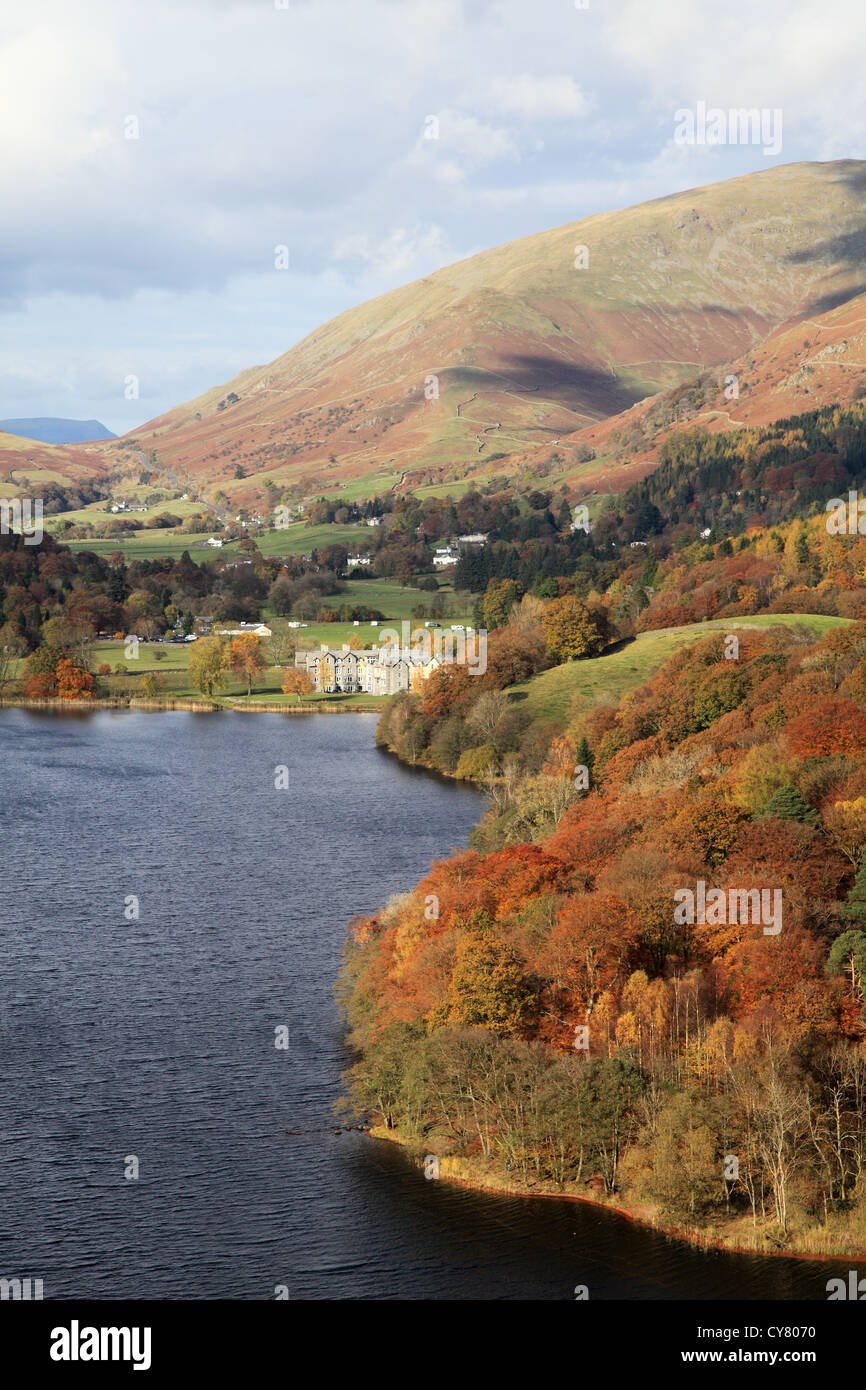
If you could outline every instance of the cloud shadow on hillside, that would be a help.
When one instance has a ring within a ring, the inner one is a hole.
[[[806,313],[815,315],[829,312],[855,297],[866,292],[866,224],[864,228],[829,236],[812,246],[792,252],[783,259],[791,266],[817,264],[821,262],[838,263],[843,269],[859,271],[863,277],[853,285],[817,297],[806,306]],[[846,184],[851,191],[859,196],[866,195],[866,162],[853,161],[837,174],[837,181]]]
[[[536,353],[501,358],[497,371],[502,380],[502,389],[511,389],[523,394],[537,393],[540,397],[571,408],[591,406],[609,416],[625,410],[647,393],[626,386],[620,379],[601,369],[566,362],[555,356]]]

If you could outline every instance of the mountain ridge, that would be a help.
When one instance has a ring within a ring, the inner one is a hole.
[[[779,166],[568,223],[485,250],[348,310],[323,324],[270,363],[249,368],[116,440],[89,446],[108,468],[140,468],[142,450],[162,470],[212,499],[219,493],[242,505],[331,493],[361,496],[512,478],[519,483],[560,480],[570,491],[617,490],[654,465],[652,445],[637,460],[616,444],[600,462],[569,458],[566,451],[604,452],[617,425],[691,379],[746,357],[807,318],[831,314],[866,292],[866,163],[844,160]],[[751,382],[753,409],[759,394]]]
[[[25,417],[0,420],[0,432],[42,443],[63,445],[88,443],[104,439],[115,439],[116,435],[95,419],[83,420],[53,417]]]

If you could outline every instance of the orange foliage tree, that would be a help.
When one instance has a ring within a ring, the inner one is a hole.
[[[286,694],[295,694],[299,704],[302,696],[314,693],[315,687],[307,672],[299,668],[290,668],[284,671],[281,684],[282,691]]]
[[[252,684],[258,681],[266,666],[266,661],[259,638],[253,634],[245,633],[234,638],[229,649],[229,664],[237,676],[247,681],[247,696],[251,694]]]

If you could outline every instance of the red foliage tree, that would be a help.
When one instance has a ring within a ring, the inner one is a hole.
[[[801,758],[846,755],[859,757],[866,742],[866,715],[848,698],[834,696],[817,701],[806,711],[789,722],[785,730],[788,747],[792,753]]]

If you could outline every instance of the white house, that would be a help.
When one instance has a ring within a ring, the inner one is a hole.
[[[272,634],[272,629],[264,623],[241,622],[236,628],[222,628],[219,635],[228,636],[253,635],[259,637],[270,637]]]
[[[449,545],[445,547],[440,547],[434,550],[433,560],[434,566],[444,567],[457,564],[460,557],[459,552]]]

